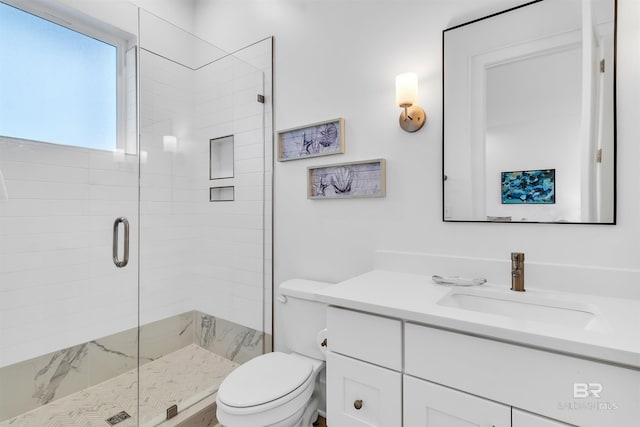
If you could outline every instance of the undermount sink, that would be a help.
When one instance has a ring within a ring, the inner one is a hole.
[[[580,304],[544,298],[523,293],[507,294],[508,290],[504,293],[488,291],[453,290],[437,302],[438,305],[509,317],[514,319],[534,321],[569,327],[586,329],[597,317],[595,307],[588,304]]]

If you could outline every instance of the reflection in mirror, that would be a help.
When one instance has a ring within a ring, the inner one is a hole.
[[[443,143],[444,187],[443,216],[445,221],[563,222],[615,224],[615,0],[539,0],[493,15],[448,29],[443,32],[444,139]]]

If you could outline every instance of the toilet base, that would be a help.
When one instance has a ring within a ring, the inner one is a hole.
[[[318,417],[318,398],[314,395],[305,409],[301,422],[300,427],[313,427],[313,424],[317,421]]]
[[[313,427],[313,423],[317,420],[318,416],[318,412],[317,407],[318,403],[318,399],[314,396],[309,402],[307,406],[297,413],[290,417],[277,423],[268,425],[263,427]]]
[[[286,418],[275,423],[259,425],[261,427],[313,427],[313,423],[318,420],[318,404],[319,400],[314,393],[305,406]],[[226,427],[243,427],[248,425],[247,422],[249,420],[235,418],[235,420],[228,420],[227,424],[222,424]],[[227,416],[218,412],[218,418],[220,422],[224,422]],[[254,424],[251,424],[251,427],[258,427]],[[218,411],[221,409],[218,406]]]

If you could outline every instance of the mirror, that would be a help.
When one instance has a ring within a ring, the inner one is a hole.
[[[443,167],[443,221],[453,221],[615,224],[615,30],[616,0],[538,0],[443,31],[443,88],[444,92]]]

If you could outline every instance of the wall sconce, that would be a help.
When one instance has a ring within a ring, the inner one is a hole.
[[[398,106],[404,109],[400,116],[399,121],[400,127],[407,132],[415,132],[422,128],[426,120],[426,115],[423,109],[417,105],[417,86],[418,81],[416,73],[404,73],[396,76],[396,102]]]
[[[164,136],[163,137],[163,149],[165,152],[169,152],[176,153],[177,151],[177,143],[178,141],[176,136],[168,135]]]

